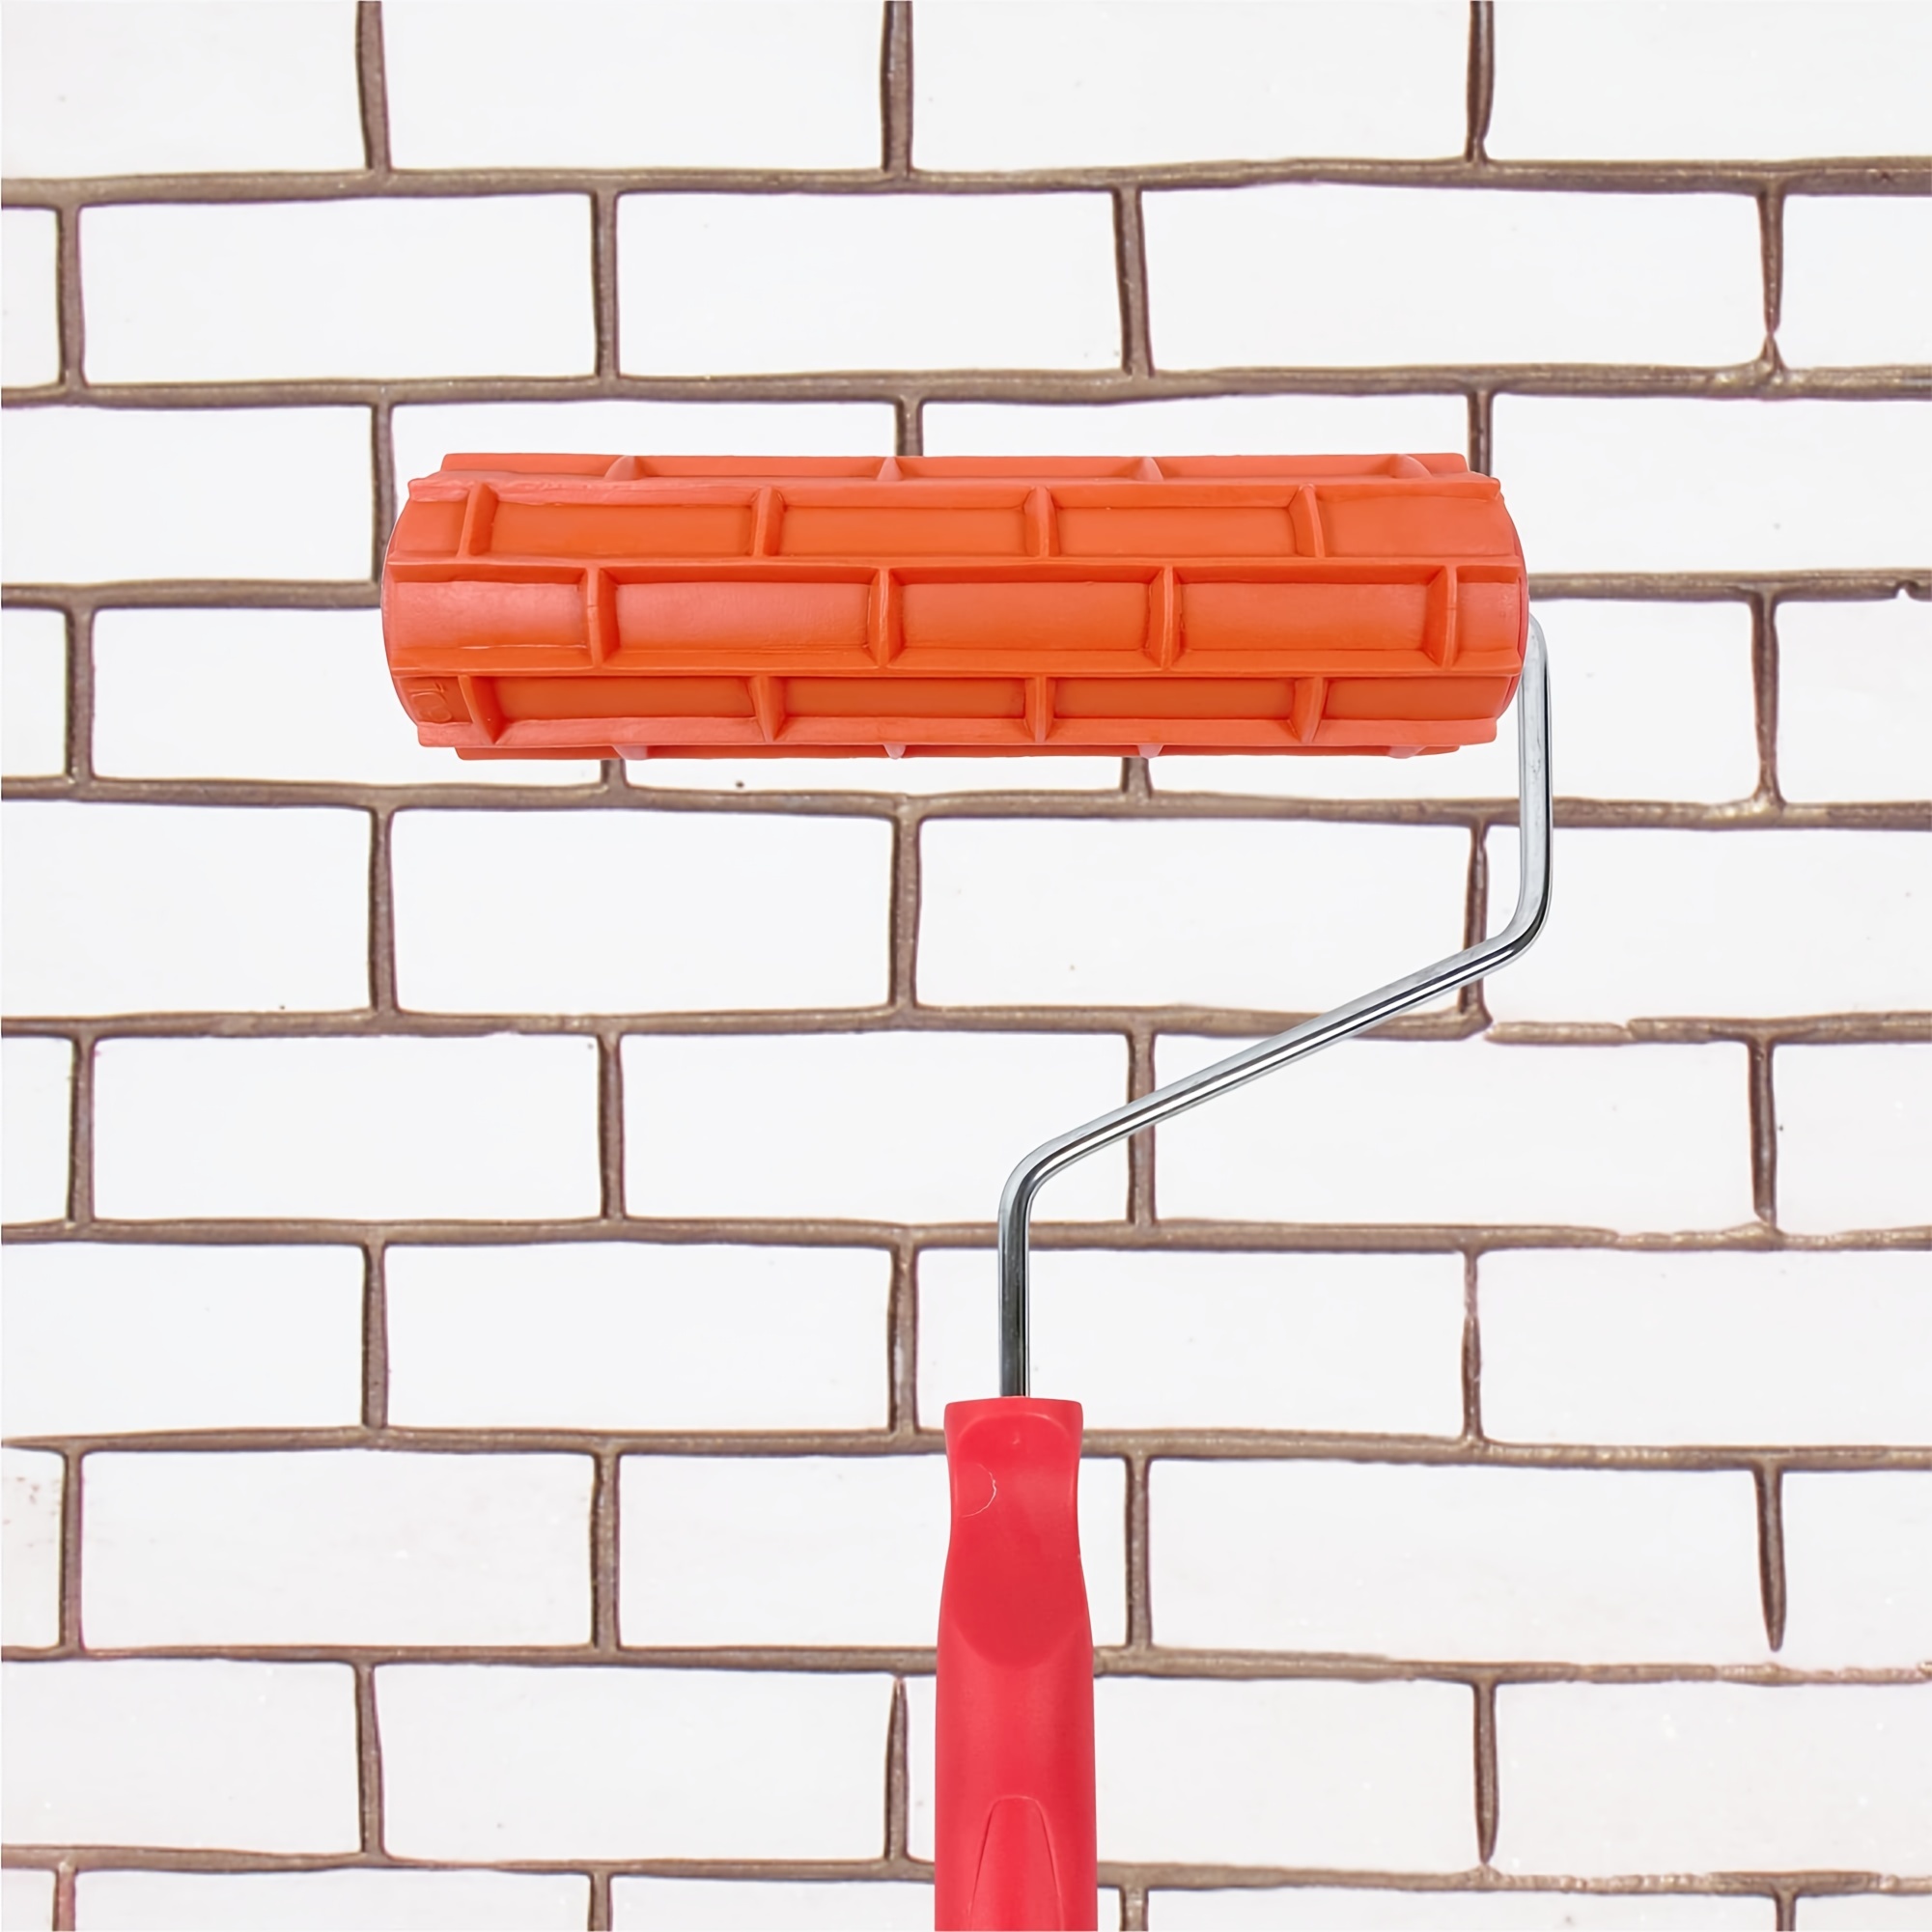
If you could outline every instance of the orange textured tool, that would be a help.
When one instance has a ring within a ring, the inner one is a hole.
[[[434,475],[411,483],[383,569],[384,628],[394,683],[424,742],[472,757],[976,755],[1148,751],[1414,754],[1491,741],[1520,674],[1528,610],[1522,551],[1497,484],[1456,455],[1116,459],[761,459],[452,455]]]

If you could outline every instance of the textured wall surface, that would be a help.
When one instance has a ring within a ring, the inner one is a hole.
[[[1035,1386],[1087,1404],[1082,1523],[1098,1639],[1102,1924],[1162,1927],[1932,1927],[1932,464],[1927,464],[1932,9],[1884,5],[15,5],[6,15],[6,1925],[108,1927],[915,1926],[930,1918],[932,1635],[945,1527],[940,1407],[994,1386],[991,1218],[1003,1170],[1040,1136],[1480,934],[1514,889],[1513,735],[1457,758],[472,766],[416,747],[383,675],[374,573],[402,484],[456,449],[874,453],[1457,450],[1504,480],[1553,648],[1559,822],[1554,919],[1521,967],[1069,1174],[1043,1200]]]

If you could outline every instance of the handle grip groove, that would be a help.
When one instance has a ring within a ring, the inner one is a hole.
[[[1076,1403],[1013,1397],[949,1405],[944,1414],[952,1525],[942,1592],[938,1653],[936,1925],[948,1932],[1091,1932],[1097,1921],[1092,1637],[1078,1548],[1077,1502],[1082,1416]]]

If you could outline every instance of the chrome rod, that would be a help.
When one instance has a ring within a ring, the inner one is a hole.
[[[1515,911],[1503,931],[1475,944],[1048,1140],[1023,1158],[1006,1180],[998,1214],[1000,1382],[1002,1396],[1023,1396],[1029,1392],[1028,1243],[1033,1204],[1044,1184],[1072,1163],[1144,1128],[1148,1128],[1400,1014],[1516,958],[1532,943],[1545,922],[1550,905],[1553,794],[1550,771],[1550,720],[1546,647],[1541,626],[1531,617],[1518,699],[1521,883]]]

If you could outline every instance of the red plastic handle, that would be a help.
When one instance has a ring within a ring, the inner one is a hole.
[[[1097,1920],[1092,1637],[1078,1549],[1077,1502],[1082,1414],[1076,1402],[998,1398],[947,1406],[945,1428],[951,1493],[951,1533],[943,1582],[938,1652],[936,1924],[943,1932],[1092,1932]]]

